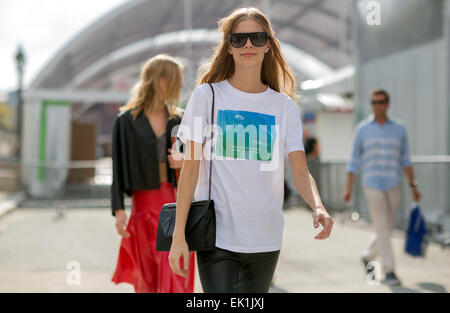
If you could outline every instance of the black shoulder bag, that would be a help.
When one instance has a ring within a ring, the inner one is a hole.
[[[204,200],[192,201],[190,207],[186,223],[185,232],[186,241],[190,251],[203,251],[215,249],[216,231],[216,220],[214,203],[211,197],[211,182],[212,160],[212,148],[213,144],[212,137],[212,127],[211,130],[211,154],[209,178],[209,191],[208,200]],[[165,203],[161,209],[160,213],[157,233],[156,246],[156,251],[170,251],[175,224],[176,210],[176,203]],[[211,117],[213,126],[214,122],[214,90],[211,84],[209,84],[211,88],[213,96]]]

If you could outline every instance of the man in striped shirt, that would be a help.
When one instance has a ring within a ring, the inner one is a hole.
[[[347,185],[344,197],[345,202],[350,202],[355,174],[362,170],[363,174],[363,189],[368,201],[370,215],[375,232],[363,253],[362,259],[368,274],[372,271],[368,268],[369,262],[373,261],[380,255],[381,263],[385,278],[384,282],[391,285],[397,285],[401,283],[394,272],[394,257],[390,240],[391,234],[394,227],[401,197],[400,192],[400,183],[402,168],[409,182],[414,201],[420,201],[420,194],[418,190],[418,183],[414,176],[412,165],[409,155],[408,141],[406,129],[402,122],[387,116],[389,105],[389,96],[386,91],[379,89],[374,89],[371,94],[372,114],[357,125],[352,150],[351,158],[347,170]]]

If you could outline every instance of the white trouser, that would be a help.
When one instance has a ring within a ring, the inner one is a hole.
[[[368,261],[374,261],[379,255],[381,258],[381,263],[383,272],[386,273],[394,271],[394,256],[390,238],[395,225],[397,214],[400,206],[401,196],[400,183],[395,187],[385,191],[364,186],[364,192],[367,198],[372,224],[375,231],[374,235],[368,243],[363,253],[363,257]]]

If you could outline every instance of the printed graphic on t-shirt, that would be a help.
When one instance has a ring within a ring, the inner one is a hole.
[[[273,150],[276,136],[275,119],[275,115],[264,114],[256,112],[235,110],[218,110],[217,124],[219,132],[217,138],[216,155],[228,158],[252,160],[268,161],[272,160]]]

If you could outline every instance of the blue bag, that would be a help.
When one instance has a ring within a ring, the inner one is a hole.
[[[424,235],[425,237],[426,231],[425,222],[420,210],[418,203],[412,203],[412,210],[410,216],[405,247],[405,252],[413,256],[424,256],[425,244]]]

